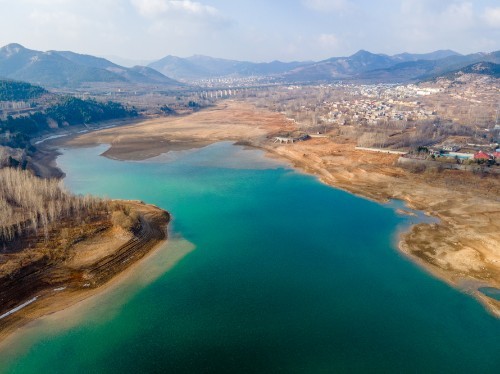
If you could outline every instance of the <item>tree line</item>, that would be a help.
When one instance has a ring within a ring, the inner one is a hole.
[[[102,199],[89,196],[72,195],[63,188],[58,180],[52,179],[40,179],[26,171],[10,168],[2,168],[0,172],[0,243],[5,244],[21,236],[31,233],[35,235],[43,233],[47,238],[51,225],[67,218],[76,219],[78,222],[78,217],[87,217],[109,208],[109,203]]]

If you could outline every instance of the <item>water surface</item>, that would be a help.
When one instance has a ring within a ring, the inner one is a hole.
[[[286,165],[265,159],[261,153],[221,143],[198,150],[157,158],[152,162],[120,162],[97,156],[106,148],[66,149],[57,161],[67,174],[66,184],[72,191],[126,199],[141,199],[169,210],[174,218],[171,230],[173,250],[178,243],[190,243],[193,247],[170,271],[166,271],[167,259],[161,256],[153,260],[159,274],[146,282],[132,282],[99,300],[75,325],[59,328],[57,320],[43,320],[18,338],[15,348],[0,353],[0,372],[19,373],[56,373],[99,372],[240,373],[420,372],[495,373],[500,366],[500,322],[488,314],[477,301],[432,277],[394,249],[395,233],[416,218],[397,214],[394,206],[377,204],[321,184],[315,178],[295,172]],[[140,274],[148,275],[146,266]]]

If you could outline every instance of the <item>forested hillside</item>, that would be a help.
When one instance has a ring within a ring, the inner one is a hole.
[[[15,81],[9,80],[0,80],[0,101],[23,101],[38,98],[47,92],[44,88],[37,86],[24,82]]]
[[[43,111],[35,112],[27,115],[16,117],[8,116],[4,121],[0,120],[0,144],[14,148],[27,148],[29,145],[29,139],[34,136],[43,131],[47,131],[55,127],[69,126],[121,118],[137,116],[137,112],[133,109],[128,109],[118,103],[112,102],[102,103],[91,99],[83,100],[72,97],[64,97]]]

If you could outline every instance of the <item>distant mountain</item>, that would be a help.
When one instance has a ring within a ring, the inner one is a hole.
[[[445,78],[456,79],[469,74],[485,75],[490,76],[496,78],[500,78],[500,64],[491,62],[481,62],[469,65],[457,70],[450,72],[443,77]]]
[[[387,67],[395,64],[390,56],[379,54],[375,54],[361,50],[354,55],[347,57],[336,57],[325,60],[300,67],[288,72],[284,75],[285,79],[289,81],[303,82],[316,81],[328,81],[334,79],[343,79],[348,78],[360,72]]]
[[[14,79],[51,87],[76,87],[86,83],[111,83],[134,84],[152,84],[176,86],[180,86],[181,84],[147,67],[126,68],[113,63],[103,58],[66,51],[52,51],[44,52],[27,49],[18,44],[10,44],[0,49],[0,77]]]
[[[439,50],[434,52],[423,54],[415,54],[405,53],[394,55],[393,58],[395,60],[399,59],[403,62],[423,60],[436,60],[454,56],[461,56],[461,54],[451,50]]]
[[[210,77],[211,74],[209,70],[201,66],[198,66],[187,59],[174,56],[167,56],[159,60],[148,65],[148,67],[152,68],[175,79],[182,80],[192,80]]]
[[[389,81],[402,81],[407,80],[414,75],[412,71],[414,65],[416,70],[431,65],[435,60],[448,58],[450,59],[464,57],[454,51],[446,50],[441,50],[426,54],[414,54],[406,53],[390,56],[383,54],[376,54],[363,50],[361,50],[356,53],[348,57],[337,57],[318,62],[292,71],[285,74],[285,78],[289,81],[307,82],[308,81],[326,81],[331,80],[361,78],[367,79],[371,78],[382,82]],[[395,66],[400,65],[400,69],[392,70]],[[421,74],[426,72],[427,67],[422,69]],[[378,71],[380,75],[373,74],[374,71]]]
[[[351,56],[347,57],[341,57],[331,58],[320,62],[317,64],[328,64],[340,74],[354,74],[352,73],[390,66],[394,64],[394,59],[388,55],[380,54],[376,54],[363,50],[361,50]]]
[[[357,80],[365,81],[368,83],[382,82],[387,83],[394,83],[412,81],[417,80],[417,78],[429,74],[429,72],[438,68],[439,64],[437,61],[417,60],[419,61],[413,61],[403,62],[387,68],[370,70],[356,75],[350,78]]]
[[[288,63],[277,61],[266,63],[257,63],[216,58],[199,55],[195,55],[187,58],[182,58],[174,56],[168,56],[158,61],[151,63],[148,66],[164,74],[179,80],[193,80],[214,78],[229,77],[269,76],[274,75],[281,74],[301,66],[309,64],[306,62],[290,62]]]
[[[156,60],[136,59],[131,59],[113,55],[103,55],[105,56],[100,56],[118,65],[126,67],[131,67],[139,65],[142,66],[146,66],[155,61]]]
[[[270,76],[279,77],[289,82],[310,82],[356,79],[380,79],[384,81],[403,81],[412,79],[416,76],[425,74],[432,70],[434,61],[448,59],[452,62],[461,58],[465,61],[467,57],[450,50],[441,50],[425,54],[418,54],[404,53],[391,56],[383,54],[375,54],[361,49],[356,53],[347,57],[335,57],[317,62],[285,62],[275,61],[267,63],[257,63],[242,61],[222,59],[198,55],[185,58],[169,56],[148,65],[150,67],[166,75],[182,81],[189,81],[213,78],[261,76]],[[393,71],[383,69],[391,69],[399,64],[403,64]],[[363,77],[364,73],[368,74],[367,78]],[[368,73],[376,70],[379,73]]]
[[[184,84],[175,80],[192,81],[203,79],[235,77],[240,78],[255,76],[266,77],[275,77],[289,83],[328,82],[339,80],[347,80],[371,83],[376,82],[409,82],[434,78],[479,62],[500,63],[500,52],[461,55],[451,50],[442,50],[424,54],[401,53],[393,56],[377,54],[362,50],[348,57],[335,57],[317,62],[280,62],[258,63],[216,58],[199,55],[184,58],[169,56],[145,66],[124,67],[103,58],[66,51],[54,51],[42,52],[28,49],[18,44],[10,44],[0,49],[0,77],[24,81],[49,87],[76,87],[91,83],[102,83],[130,85],[155,85],[169,87],[178,87]]]
[[[446,75],[449,73],[480,62],[500,64],[500,51],[489,53],[478,53],[467,55],[451,55],[441,59],[428,61],[424,60],[410,61],[397,64],[388,68],[380,69],[376,69],[358,74],[353,79],[375,82],[394,82],[417,81],[430,79]]]
[[[106,59],[89,55],[78,54],[73,52],[63,51],[65,52],[54,52],[77,64],[91,68],[103,69],[109,72],[113,73],[130,82],[135,83],[157,84],[178,85],[179,83],[151,68],[143,66],[135,66],[131,68],[127,68],[116,64]]]

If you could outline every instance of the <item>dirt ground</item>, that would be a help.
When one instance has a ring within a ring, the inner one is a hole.
[[[291,144],[274,144],[272,136],[295,130],[288,120],[280,114],[257,108],[248,103],[225,101],[214,108],[210,108],[185,117],[169,117],[150,120],[135,125],[104,130],[85,134],[70,141],[70,145],[87,145],[103,143],[112,145],[104,156],[120,159],[146,159],[168,151],[199,147],[218,141],[227,140],[237,141],[267,150],[271,156],[286,158],[301,170],[319,176],[324,183],[379,201],[395,198],[406,201],[410,207],[421,210],[440,219],[440,224],[418,224],[401,237],[400,249],[412,259],[448,283],[462,288],[466,285],[466,291],[474,294],[493,313],[500,316],[500,302],[482,295],[477,289],[483,286],[500,288],[500,182],[498,178],[477,176],[469,172],[457,171],[431,171],[415,174],[403,169],[397,165],[398,155],[355,150],[355,141],[333,134],[326,138],[317,138]]]
[[[265,139],[268,133],[279,130],[286,122],[280,115],[269,112],[262,112],[257,116],[253,105],[227,101],[216,107],[197,112],[188,116],[158,118],[144,121],[137,125],[114,128],[88,133],[69,141],[68,145],[110,144],[112,146],[104,155],[111,158],[142,160],[157,156],[171,150],[181,150],[202,147],[217,141],[231,140],[259,142]]]

